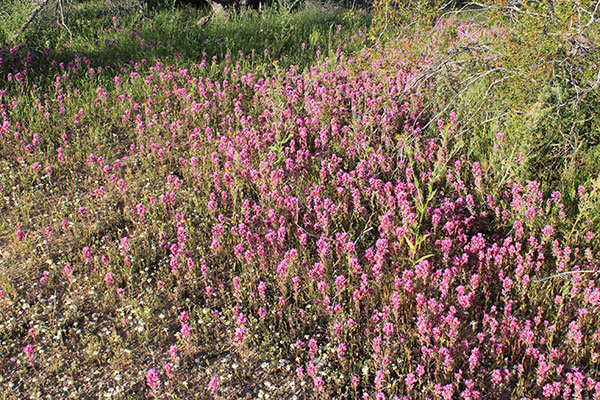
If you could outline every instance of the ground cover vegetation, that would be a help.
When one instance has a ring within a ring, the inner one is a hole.
[[[93,398],[450,399],[600,399],[600,290],[598,283],[600,187],[599,140],[598,3],[561,1],[523,4],[496,2],[467,5],[376,1],[368,12],[331,6],[278,4],[240,15],[234,12],[205,19],[207,10],[175,5],[142,9],[127,2],[65,2],[63,10],[46,10],[23,30],[32,7],[27,1],[0,4],[0,217],[0,394],[7,399]]]

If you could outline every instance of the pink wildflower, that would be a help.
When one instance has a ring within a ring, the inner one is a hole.
[[[322,377],[314,377],[313,380],[315,387],[317,390],[321,390],[324,386],[324,381]]]
[[[171,357],[174,363],[175,362],[178,360],[178,350],[177,346],[173,345],[171,345],[169,351]]]
[[[212,377],[210,380],[208,385],[210,390],[213,395],[215,395],[218,393],[219,389],[219,378],[217,377]]]
[[[105,282],[107,287],[110,288],[113,286],[114,282],[114,275],[110,272],[108,272],[105,276]]]
[[[181,325],[181,333],[185,341],[188,341],[190,337],[190,328],[188,324],[184,322],[182,322]]]
[[[156,392],[160,383],[160,379],[158,374],[156,370],[154,369],[149,369],[145,375],[146,379],[146,383],[150,389],[154,392]]]
[[[33,345],[31,344],[27,344],[29,345],[26,345],[23,351],[30,363],[33,362],[34,358]]]

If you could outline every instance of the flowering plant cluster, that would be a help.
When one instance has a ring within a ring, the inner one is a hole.
[[[600,289],[597,284],[598,241],[589,223],[565,207],[561,192],[542,193],[539,183],[492,177],[470,156],[461,127],[463,116],[450,112],[436,120],[426,105],[431,92],[427,83],[416,85],[428,59],[406,62],[404,49],[391,47],[347,53],[341,47],[324,55],[318,50],[311,68],[275,67],[261,74],[245,67],[246,54],[227,54],[220,63],[205,56],[198,64],[133,63],[108,76],[94,68],[86,87],[74,78],[78,72],[63,67],[48,88],[11,86],[0,98],[0,189],[7,217],[0,243],[4,264],[0,290],[0,359],[3,387],[40,397],[56,393],[64,382],[111,396],[159,396],[195,394],[217,398],[265,397],[294,398],[437,399],[529,398],[600,399]],[[337,29],[340,44],[364,39],[363,31],[345,39]],[[503,147],[503,134],[496,135],[496,146]],[[584,201],[587,188],[580,187],[579,196]],[[219,78],[209,77],[219,67]]]

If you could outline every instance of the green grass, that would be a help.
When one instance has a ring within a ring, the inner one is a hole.
[[[106,2],[95,2],[76,2],[69,7],[67,25],[72,35],[62,26],[49,23],[50,13],[42,13],[22,35],[15,38],[15,34],[30,10],[26,2],[4,6],[3,16],[6,21],[0,34],[0,41],[12,41],[15,45],[23,41],[30,47],[50,48],[50,58],[67,61],[75,59],[77,55],[88,58],[92,67],[110,65],[115,70],[128,66],[131,60],[138,62],[142,60],[152,66],[158,58],[167,65],[173,62],[189,67],[201,62],[203,58],[208,58],[208,64],[216,56],[217,70],[227,54],[236,59],[241,51],[244,55],[243,70],[256,67],[271,68],[273,60],[281,69],[293,64],[300,70],[314,62],[314,53],[318,49],[326,55],[341,47],[348,51],[357,50],[361,44],[354,42],[348,46],[343,43],[344,35],[357,33],[358,28],[368,26],[370,16],[363,12],[345,12],[340,8],[329,5],[306,5],[298,7],[285,2],[265,7],[260,11],[250,10],[242,15],[232,10],[228,16],[214,16],[201,27],[196,24],[209,10],[189,6],[146,9],[142,14],[133,9],[128,12],[117,13],[115,22]]]

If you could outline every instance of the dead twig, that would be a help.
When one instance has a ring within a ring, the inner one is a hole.
[[[24,33],[24,32],[41,11],[47,6],[50,1],[51,0],[42,0],[32,11],[27,19],[22,25],[16,34],[14,35],[13,40],[17,38]]]
[[[546,277],[541,279],[535,280],[533,281],[537,283],[546,281],[554,278],[561,277],[571,274],[575,274],[579,273],[582,274],[586,273],[599,274],[600,272],[600,271],[596,270],[586,270],[582,271],[576,270],[578,271],[572,270],[574,271],[567,271],[557,274]]]
[[[63,0],[58,0],[58,5],[57,5],[59,9],[61,18],[60,22],[63,27],[68,31],[70,38],[70,42],[74,41],[73,40],[73,36],[71,31],[65,22],[64,14],[63,3],[62,5]]]
[[[509,72],[505,69],[500,67],[496,67],[479,74],[474,77],[470,77],[468,82],[452,97],[445,107],[426,123],[422,128],[423,131],[432,123],[437,121],[439,117],[449,109],[451,105],[453,105],[454,101],[458,97],[467,89],[473,84],[477,81],[486,76],[492,73],[501,71],[504,72]]]

